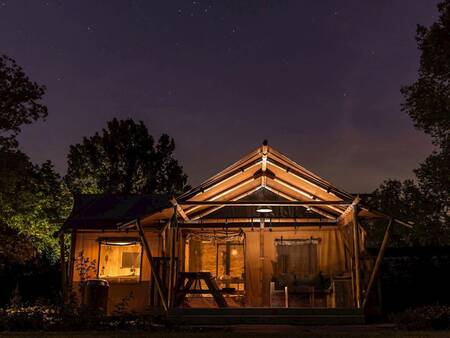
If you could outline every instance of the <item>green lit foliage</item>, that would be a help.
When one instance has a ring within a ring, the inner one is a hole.
[[[0,246],[5,248],[9,245],[7,239],[17,241],[14,247],[19,248],[23,244],[26,248],[31,244],[34,250],[28,251],[31,255],[32,252],[46,255],[53,260],[57,259],[59,255],[58,240],[55,235],[61,226],[60,221],[68,215],[72,201],[67,189],[65,189],[60,176],[55,172],[51,163],[47,162],[41,165],[34,165],[25,154],[17,150],[2,150],[0,154],[0,222],[11,230],[2,233],[2,240]],[[18,233],[19,237],[5,235],[12,232]]]

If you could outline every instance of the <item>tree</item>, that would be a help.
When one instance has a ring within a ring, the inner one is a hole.
[[[31,123],[47,116],[47,107],[40,102],[45,92],[45,87],[31,81],[24,72],[22,68],[16,64],[14,60],[6,56],[0,54],[0,147],[4,147],[8,148],[17,146],[16,136],[20,131],[22,125]]]
[[[436,146],[436,150],[414,171],[416,178],[414,182],[409,180],[402,182],[393,180],[385,181],[374,193],[370,201],[373,207],[407,220],[415,221],[415,226],[412,232],[399,232],[397,238],[393,240],[395,245],[450,245],[450,60],[450,0],[446,0],[437,5],[440,15],[438,21],[429,27],[418,26],[416,39],[421,52],[419,74],[418,79],[412,84],[401,89],[404,99],[401,109],[412,118],[416,127],[429,135]]]
[[[65,179],[70,190],[74,193],[164,193],[177,194],[183,192],[187,187],[187,178],[178,162],[173,156],[175,145],[174,140],[165,134],[160,137],[156,145],[153,138],[142,121],[135,123],[132,119],[120,120],[114,119],[107,123],[107,128],[91,137],[83,139],[82,143],[71,146],[68,158],[68,171]]]
[[[68,215],[71,204],[71,198],[63,184],[60,176],[55,172],[51,163],[47,162],[41,165],[34,165],[25,154],[17,150],[0,150],[0,225],[10,228],[1,232],[0,252],[7,253],[10,240],[14,238],[14,232],[18,235],[16,239],[15,246],[18,250],[22,250],[21,246],[28,249],[30,242],[34,249],[25,251],[31,254],[25,258],[31,259],[36,254],[45,255],[55,262],[59,255],[58,239],[54,235],[60,228],[59,221]]]
[[[419,73],[419,77],[417,81],[410,85],[402,88],[402,92],[405,98],[402,108],[411,117],[415,124],[415,126],[431,136],[434,143],[441,146],[448,145],[450,132],[450,20],[450,0],[446,0],[437,5],[440,15],[438,21],[428,28],[420,25],[418,26],[416,39],[418,43],[418,47],[421,52]]]
[[[0,227],[0,261],[11,261],[15,259],[17,263],[22,263],[40,254],[44,254],[53,259],[57,258],[59,251],[57,240],[53,235],[60,225],[55,225],[55,220],[61,219],[67,214],[71,201],[70,196],[65,195],[61,177],[55,172],[51,163],[47,162],[41,165],[34,165],[26,155],[17,149],[18,144],[16,138],[22,126],[43,118],[47,117],[47,107],[40,102],[45,92],[45,87],[31,81],[21,68],[14,60],[6,56],[0,56]],[[11,247],[22,254],[18,255],[11,255]]]
[[[406,180],[402,182],[398,180],[386,180],[374,191],[366,202],[374,209],[382,211],[399,219],[415,223],[413,230],[400,226],[396,226],[391,236],[390,242],[391,246],[401,247],[404,246],[425,246],[446,245],[449,241],[450,232],[444,225],[439,217],[440,213],[436,213],[437,208],[433,201],[426,198],[420,187],[412,180]],[[368,246],[375,247],[380,245],[383,238],[386,226],[386,221],[373,221],[365,225],[370,234]]]

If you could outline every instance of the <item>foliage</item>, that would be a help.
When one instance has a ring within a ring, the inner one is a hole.
[[[124,314],[128,313],[129,302],[134,298],[134,296],[133,292],[130,292],[127,296],[123,297],[121,301],[116,304],[113,311],[113,315],[120,316],[124,315]]]
[[[95,259],[90,261],[89,257],[84,257],[83,251],[80,251],[74,262],[74,270],[78,272],[79,279],[78,292],[80,296],[82,301],[80,306],[83,306],[84,299],[87,281],[90,279],[95,278],[97,273],[97,262]],[[75,299],[76,297],[73,293],[71,296]]]
[[[92,278],[96,278],[95,277],[97,270],[97,263],[95,259],[93,260],[88,259],[90,258],[85,258],[84,255],[83,251],[80,251],[78,255],[75,260],[74,265],[75,270],[78,272],[78,275],[81,282],[85,282]]]
[[[412,232],[397,230],[394,240],[394,245],[450,245],[450,61],[450,0],[445,0],[438,5],[440,15],[438,21],[429,27],[418,26],[416,37],[421,54],[418,80],[412,84],[401,89],[405,100],[402,106],[402,110],[409,114],[417,128],[430,135],[437,148],[414,172],[416,176],[416,182],[408,180],[403,182],[392,180],[385,181],[374,193],[369,202],[373,207],[402,219],[413,221],[416,225]],[[369,229],[376,233],[378,240],[382,238],[381,232],[374,229],[382,227],[374,223]]]
[[[112,316],[94,315],[84,312],[82,308],[76,308],[71,311],[64,311],[60,306],[38,305],[31,306],[12,306],[5,309],[0,309],[0,331],[70,331],[93,330],[111,331],[112,330],[149,330],[154,328],[153,323],[153,318],[148,315],[123,314],[119,316]]]
[[[37,305],[28,307],[20,306],[14,306],[0,311],[0,330],[9,331],[26,331],[30,330],[34,331],[38,330],[49,329],[56,326],[59,320],[58,315],[58,309],[53,306],[41,306]]]
[[[450,329],[450,306],[436,305],[427,306],[409,309],[401,313],[394,315],[393,319],[397,323],[400,328],[410,330],[427,330],[431,329],[436,330],[441,330]]]
[[[47,255],[56,259],[58,255],[57,239],[52,235],[59,228],[54,222],[68,214],[68,210],[71,201],[65,190],[60,177],[54,170],[52,164],[48,161],[40,165],[34,165],[26,155],[17,149],[18,144],[16,138],[22,126],[46,117],[48,108],[40,102],[45,92],[45,87],[31,81],[20,66],[12,59],[6,56],[0,56],[0,228],[0,268],[7,264],[22,264],[39,254]]]
[[[32,242],[29,238],[24,235],[19,234],[17,230],[11,228],[6,224],[0,221],[0,271],[4,270],[8,266],[15,263],[23,264],[29,259],[35,256],[37,252]]]
[[[409,246],[445,245],[450,242],[450,229],[448,229],[446,221],[441,219],[440,209],[434,200],[429,199],[420,186],[411,180],[406,180],[402,182],[395,180],[387,180],[377,188],[366,202],[374,209],[382,211],[399,219],[408,221],[414,223],[414,229],[409,229],[398,225],[392,233],[390,242],[393,247]],[[382,221],[376,221],[366,224],[366,228],[370,233],[368,245],[372,247],[380,246],[386,226],[386,220]]]
[[[450,15],[450,0],[444,0],[438,6],[440,16],[437,22],[428,27],[418,25],[416,38],[418,43],[418,47],[421,52],[419,75],[418,80],[411,85],[402,88],[402,92],[405,98],[405,101],[402,107],[404,111],[408,113],[413,120],[417,128],[421,129],[432,137],[435,144],[445,144],[449,143],[450,127]]]
[[[435,151],[421,164],[419,168],[414,171],[418,181],[418,185],[425,198],[427,198],[429,202],[435,204],[434,213],[432,216],[444,224],[450,225],[450,142],[441,147],[440,151]]]
[[[8,148],[17,146],[17,142],[15,138],[20,131],[22,125],[31,123],[47,116],[47,107],[40,102],[45,92],[45,87],[31,81],[24,72],[22,68],[16,64],[14,60],[4,55],[0,55],[0,148]]]
[[[34,165],[25,154],[17,150],[5,150],[0,150],[0,222],[5,231],[1,233],[0,252],[5,252],[5,256],[0,258],[0,260],[7,256],[13,257],[8,251],[8,247],[14,247],[23,253],[22,260],[32,258],[35,253],[47,255],[56,260],[59,254],[58,240],[54,235],[60,226],[57,222],[68,214],[71,203],[71,198],[63,185],[60,176],[55,172],[51,162],[46,162],[41,165]]]
[[[82,143],[71,146],[68,158],[68,171],[66,181],[72,193],[169,193],[178,194],[186,189],[187,178],[178,162],[173,156],[175,145],[174,140],[164,133],[156,144],[143,122],[135,123],[132,119],[120,120],[114,119],[107,123],[107,128],[91,137],[83,139]]]

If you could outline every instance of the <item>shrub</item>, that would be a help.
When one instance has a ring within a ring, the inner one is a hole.
[[[155,317],[149,314],[145,314],[139,315],[132,313],[123,312],[112,316],[106,316],[100,312],[88,311],[83,306],[70,309],[66,307],[63,312],[60,307],[52,306],[37,305],[33,306],[14,306],[4,309],[0,309],[0,331],[60,331],[103,330],[151,330],[155,329],[154,322]]]
[[[16,331],[43,330],[51,328],[57,325],[60,320],[59,314],[57,308],[50,306],[40,306],[14,306],[0,311],[0,318],[1,316],[0,327],[1,330]]]
[[[400,328],[410,330],[427,330],[431,329],[436,330],[441,330],[450,329],[450,306],[446,305],[433,305],[429,306],[425,306],[416,308],[411,308],[401,313],[394,315],[394,320]]]

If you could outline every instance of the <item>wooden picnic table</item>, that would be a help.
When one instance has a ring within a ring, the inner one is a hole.
[[[228,306],[223,296],[223,292],[219,288],[215,280],[212,276],[210,272],[180,272],[176,284],[175,289],[174,306],[176,307],[180,306],[183,302],[187,294],[211,294],[217,304],[221,308]],[[201,289],[202,282],[203,280],[208,289]]]

